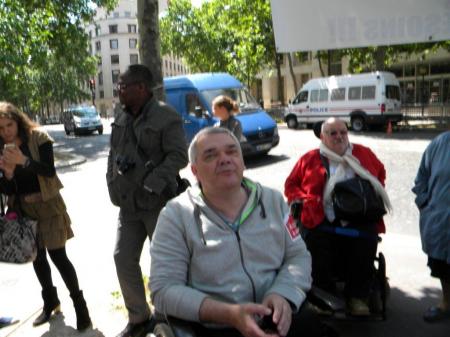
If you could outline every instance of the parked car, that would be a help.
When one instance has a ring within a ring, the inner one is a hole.
[[[268,152],[279,143],[279,136],[276,122],[265,112],[243,84],[234,77],[226,73],[202,73],[164,78],[164,85],[167,102],[174,107],[183,119],[187,142],[190,142],[197,132],[206,127],[215,125],[219,120],[213,116],[212,103],[214,98],[220,95],[226,95],[238,102],[241,111],[235,116],[241,123],[245,140],[240,143],[244,156],[256,154],[263,154]]]
[[[92,133],[96,131],[101,135],[103,132],[103,127],[101,119],[95,107],[96,106],[78,106],[70,108],[63,111],[62,116],[62,121],[64,125],[64,130],[68,136],[72,131],[75,135],[83,133]]]

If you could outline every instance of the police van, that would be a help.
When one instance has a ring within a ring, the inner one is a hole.
[[[64,110],[61,116],[61,120],[64,125],[64,129],[67,136],[72,132],[76,135],[83,133],[92,133],[95,131],[97,131],[99,135],[103,134],[103,125],[99,114],[94,106],[75,106]]]
[[[285,110],[284,118],[289,128],[296,128],[301,124],[305,124],[309,127],[330,117],[337,117],[347,122],[354,131],[363,131],[366,127],[386,125],[389,121],[394,124],[402,120],[399,82],[392,72],[377,72],[319,78],[309,80],[301,89]]]
[[[266,153],[279,144],[279,136],[276,122],[261,107],[242,83],[234,77],[226,73],[201,73],[197,74],[185,75],[164,78],[164,86],[167,103],[174,107],[183,118],[184,128],[188,144],[197,132],[206,127],[215,125],[219,120],[213,116],[212,107],[212,100],[219,95],[225,95],[230,97],[238,103],[240,110],[235,116],[241,123],[244,138],[241,142],[242,151],[244,156]]]

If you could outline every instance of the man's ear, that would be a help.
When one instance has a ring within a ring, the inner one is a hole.
[[[197,177],[197,169],[195,165],[196,164],[191,164],[191,172],[195,175],[193,176]]]

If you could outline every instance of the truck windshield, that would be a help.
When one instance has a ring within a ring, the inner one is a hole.
[[[79,117],[95,117],[97,114],[96,109],[93,107],[85,107],[87,108],[83,108],[77,109],[73,111],[73,115]]]
[[[239,114],[250,110],[254,110],[260,108],[259,105],[255,99],[249,92],[246,88],[225,88],[227,89],[204,90],[202,93],[207,102],[209,107],[212,107],[212,102],[214,98],[220,95],[224,95],[230,97],[234,100],[239,104],[240,109]]]

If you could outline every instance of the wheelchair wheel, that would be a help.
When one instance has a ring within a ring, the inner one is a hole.
[[[155,327],[153,334],[157,337],[175,337],[175,336],[172,330],[168,324],[164,323],[158,323]]]
[[[377,258],[378,264],[378,268],[376,278],[379,289],[379,294],[381,302],[381,311],[382,319],[385,320],[386,318],[386,302],[390,292],[390,288],[386,274],[386,261],[384,256],[380,251]]]

